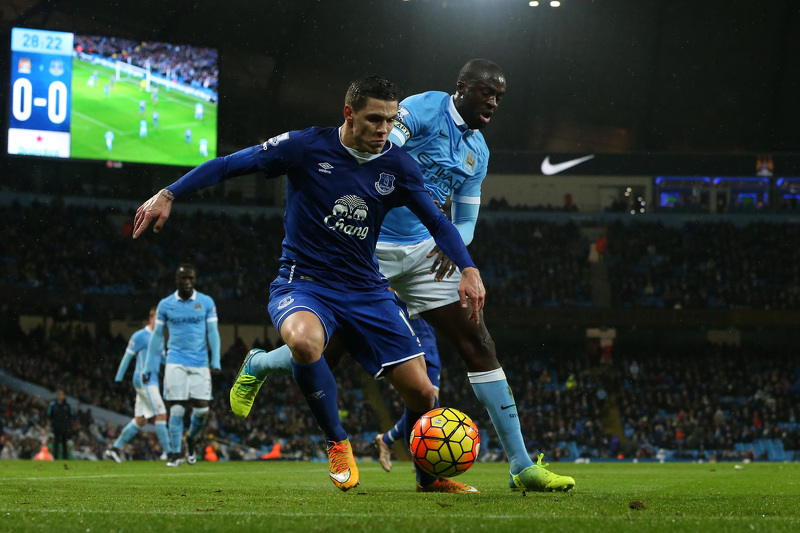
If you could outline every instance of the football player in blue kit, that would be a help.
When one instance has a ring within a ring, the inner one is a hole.
[[[329,478],[343,492],[359,485],[359,476],[349,439],[339,420],[335,378],[322,356],[324,348],[335,332],[355,359],[375,378],[386,378],[403,397],[406,417],[405,442],[417,418],[435,406],[435,391],[425,371],[424,354],[417,336],[379,269],[374,253],[380,227],[388,211],[406,205],[426,227],[438,245],[460,270],[459,305],[471,320],[478,320],[486,296],[482,281],[455,226],[440,211],[425,188],[418,165],[407,153],[387,141],[399,108],[395,86],[379,76],[368,76],[352,82],[345,96],[344,123],[339,127],[313,128],[281,134],[259,145],[204,163],[153,196],[136,211],[133,235],[136,239],[154,220],[153,231],[160,231],[168,217],[175,198],[233,177],[261,170],[270,178],[287,175],[287,194],[281,264],[277,278],[270,284],[269,314],[290,351],[293,376],[328,443]],[[431,476],[417,469],[417,492],[478,492],[474,487],[455,481]]]
[[[551,473],[542,462],[542,453],[535,465],[525,447],[514,398],[496,354],[495,346],[483,320],[470,321],[458,304],[457,286],[460,276],[451,261],[436,246],[430,234],[413,213],[402,207],[391,211],[384,221],[376,250],[381,272],[408,307],[410,316],[421,316],[455,347],[467,368],[469,380],[477,397],[486,408],[509,462],[511,488],[535,491],[567,491],[575,486],[574,478]],[[425,180],[425,186],[441,206],[450,198],[452,219],[466,246],[472,241],[480,205],[481,186],[488,169],[489,149],[480,130],[489,124],[506,91],[505,75],[497,64],[482,58],[467,61],[459,73],[454,94],[430,91],[408,97],[400,103],[397,119],[389,138],[392,143],[405,149],[416,160]],[[287,348],[281,347],[268,353],[261,352],[248,355],[230,394],[232,410],[239,417],[247,416],[260,386],[270,373],[288,366],[289,354]],[[341,356],[334,342],[324,355],[333,367]],[[383,457],[387,454],[390,436],[382,433],[376,444]]]
[[[186,409],[191,403],[190,427],[186,437],[187,448],[186,461],[190,465],[196,462],[195,438],[207,423],[209,404],[212,397],[211,370],[220,371],[220,340],[216,307],[211,297],[195,289],[197,270],[192,264],[185,263],[178,266],[175,277],[177,291],[159,301],[154,329],[149,343],[143,372],[143,382],[147,385],[158,373],[166,329],[170,332],[167,344],[167,358],[164,374],[165,399],[169,406],[169,429],[171,448],[167,466],[179,466],[183,461],[181,453]]]
[[[136,397],[134,409],[134,417],[123,429],[111,448],[105,451],[104,455],[118,463],[122,462],[121,455],[122,446],[133,438],[145,424],[147,420],[155,417],[155,428],[158,439],[164,452],[169,454],[171,448],[167,425],[167,413],[165,405],[158,387],[158,378],[151,379],[147,386],[143,384],[141,379],[150,338],[154,328],[156,313],[156,308],[151,308],[147,325],[133,333],[129,341],[115,377],[115,382],[121,383],[132,359],[136,359],[133,375],[133,385],[136,392]]]

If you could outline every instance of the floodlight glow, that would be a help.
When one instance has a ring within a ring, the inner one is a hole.
[[[550,2],[550,6],[556,8],[554,7],[559,7],[561,4],[561,2],[557,0],[554,0]]]

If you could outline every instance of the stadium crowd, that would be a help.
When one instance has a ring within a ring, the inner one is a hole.
[[[84,294],[145,296],[154,298],[172,289],[171,273],[175,265],[188,258],[199,265],[205,291],[219,300],[265,301],[267,283],[277,271],[282,229],[280,216],[232,216],[201,211],[190,214],[174,213],[168,231],[178,239],[130,239],[130,214],[113,209],[66,206],[55,204],[10,205],[0,212],[0,221],[6,229],[0,236],[0,283],[10,286],[67,293],[78,302]],[[614,223],[607,228],[608,246],[605,255],[613,307],[659,307],[693,309],[800,309],[800,250],[790,244],[797,241],[800,228],[796,224],[758,222],[739,227],[727,222],[686,223],[678,228],[650,222]],[[480,268],[493,305],[508,307],[592,306],[592,290],[587,257],[590,244],[578,225],[520,217],[507,218],[486,213],[479,221],[470,253]]]
[[[531,355],[531,347],[511,345],[503,353],[510,384],[515,391],[520,419],[530,452],[544,451],[552,461],[612,457],[656,458],[659,449],[670,450],[674,457],[726,460],[758,459],[735,445],[761,439],[778,439],[785,450],[800,450],[800,425],[796,422],[800,406],[800,367],[788,354],[770,355],[753,348],[702,346],[680,353],[663,353],[646,348],[646,358],[629,349],[608,365],[566,346],[551,346]],[[119,385],[112,382],[126,339],[88,336],[84,330],[56,327],[45,337],[37,330],[0,345],[0,369],[37,385],[61,389],[84,405],[98,405],[132,416],[134,392],[128,379]],[[247,347],[239,340],[224,353],[222,374],[215,380],[210,422],[203,438],[218,447],[224,459],[258,459],[280,442],[283,459],[324,458],[324,444],[291,376],[272,376],[257,401],[252,415],[243,421],[233,417],[227,402],[228,392]],[[30,458],[48,438],[49,430],[43,402],[4,386],[0,390],[0,412],[5,458]],[[373,436],[383,430],[363,380],[372,380],[348,359],[335,371],[340,393],[340,415],[352,435],[356,456],[376,458]],[[481,429],[492,425],[467,383],[462,362],[443,344],[442,405],[453,405],[470,414]],[[73,457],[97,459],[120,430],[104,421],[94,421],[87,409],[78,409],[73,435]],[[153,435],[148,433],[128,444],[129,458],[154,459],[162,454]],[[482,461],[505,460],[493,430],[483,432]],[[399,396],[381,381],[378,389],[391,416],[400,414]]]
[[[127,340],[72,326],[70,318],[93,321],[114,319],[83,304],[87,295],[116,296],[154,302],[174,289],[174,266],[188,259],[199,265],[203,292],[244,307],[267,300],[267,283],[275,275],[283,232],[280,216],[232,216],[211,212],[173,213],[165,238],[130,239],[132,214],[115,208],[68,206],[57,202],[7,205],[0,212],[0,287],[42,296],[58,291],[71,308],[54,310],[55,327],[22,333],[11,319],[4,321],[0,357],[0,367],[23,379],[53,390],[60,388],[86,405],[99,405],[130,416],[134,397],[131,384],[112,381]],[[780,440],[786,450],[798,450],[798,369],[783,354],[751,353],[755,348],[724,350],[704,346],[689,359],[647,347],[639,353],[615,353],[619,366],[590,364],[582,348],[568,347],[533,352],[528,345],[500,348],[501,358],[516,395],[522,424],[530,450],[540,449],[555,458],[633,456],[650,457],[661,447],[694,457],[699,450],[721,459],[744,456],[733,444],[764,438]],[[611,223],[605,230],[609,243],[604,253],[613,307],[658,307],[758,309],[798,309],[800,305],[800,257],[796,246],[798,227],[790,223],[687,222],[673,227],[651,222]],[[503,308],[591,305],[592,282],[588,262],[589,238],[581,225],[543,220],[502,209],[482,213],[470,251],[481,270],[492,305]],[[262,406],[243,422],[231,416],[227,404],[228,391],[247,346],[238,341],[223,358],[223,374],[215,380],[214,402],[208,432],[226,458],[257,458],[279,441],[285,458],[325,457],[315,426],[290,377],[273,376]],[[371,437],[382,429],[369,401],[364,401],[359,368],[347,364],[335,373],[340,386],[341,415],[353,437],[357,455],[375,456]],[[3,388],[3,435],[21,457],[36,449],[25,444],[40,440],[48,430],[37,403]],[[441,401],[470,413],[481,428],[491,424],[466,383],[462,363],[445,348]],[[76,433],[79,453],[97,456],[117,430],[82,414]],[[161,455],[153,439],[136,438],[129,450],[132,457],[151,458]],[[484,445],[484,459],[501,459],[502,453],[491,430]],[[384,387],[381,392],[391,414],[398,415],[399,403],[396,393]]]

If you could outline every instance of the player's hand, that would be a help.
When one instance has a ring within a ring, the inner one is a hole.
[[[470,315],[470,319],[477,323],[480,321],[480,312],[483,308],[485,303],[485,289],[478,269],[473,267],[469,267],[462,270],[462,277],[458,287],[458,291],[461,307],[465,309],[468,308],[471,302],[472,307]]]
[[[157,220],[153,226],[153,233],[159,233],[170,214],[174,197],[173,193],[166,189],[162,189],[138,208],[135,215],[133,232],[132,235],[134,239],[138,238],[147,228],[153,219]]]
[[[221,369],[219,368],[211,368],[210,372],[211,372],[212,375],[217,375],[221,374]]]
[[[429,273],[435,274],[435,281],[439,282],[446,277],[451,277],[456,270],[457,266],[450,260],[438,246],[436,246],[425,256],[429,258],[436,256]]]
[[[145,373],[143,373],[141,374],[141,378],[143,385],[144,385],[148,384],[151,378],[151,373],[149,372]]]

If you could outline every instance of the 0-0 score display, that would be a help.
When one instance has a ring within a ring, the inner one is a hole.
[[[8,136],[8,154],[33,155],[68,158],[70,154],[70,122],[73,33],[16,28],[12,28],[11,45],[12,58],[11,69],[11,109]]]

